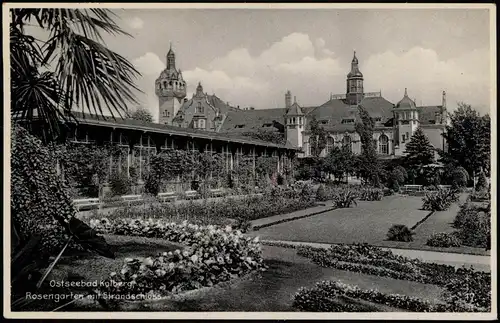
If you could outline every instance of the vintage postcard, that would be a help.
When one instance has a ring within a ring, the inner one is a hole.
[[[493,319],[497,317],[496,198],[496,7],[492,4],[124,4],[81,4],[3,3],[3,16],[4,68],[4,201],[4,252],[4,316],[8,318],[158,318],[349,319]]]

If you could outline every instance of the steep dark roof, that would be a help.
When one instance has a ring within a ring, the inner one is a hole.
[[[142,121],[130,119],[123,119],[117,116],[115,120],[109,116],[99,116],[87,114],[83,114],[79,112],[73,112],[74,115],[78,122],[82,124],[107,126],[128,129],[134,129],[154,132],[159,133],[166,133],[175,135],[217,140],[271,147],[284,148],[289,148],[285,146],[272,143],[243,136],[231,135],[227,135],[210,131],[206,131],[189,128],[184,128],[154,123],[150,123]]]
[[[281,107],[276,109],[266,109],[244,110],[229,111],[220,131],[225,132],[233,131],[235,129],[241,129],[242,132],[255,130],[265,128],[264,125],[272,125],[276,122],[283,124],[285,111]]]
[[[309,112],[308,117],[314,116],[320,123],[323,127],[329,131],[337,132],[350,131],[354,131],[354,123],[347,124],[342,122],[352,120],[356,121],[358,117],[358,107],[354,106],[348,105],[345,100],[337,99],[333,99]],[[383,124],[390,120],[393,116],[392,111],[394,105],[382,97],[372,97],[368,98],[364,98],[360,105],[365,108],[372,118],[380,118],[380,122]]]
[[[438,123],[441,117],[440,118],[442,107],[443,106],[419,106],[421,107],[417,107],[419,119],[420,124],[432,124],[433,122]],[[438,113],[437,117],[436,113]]]
[[[405,87],[405,91],[404,96],[396,105],[396,108],[399,109],[416,109],[416,105],[414,101],[410,99],[407,93],[407,89]]]
[[[303,113],[301,108],[296,102],[286,111],[286,115],[296,116],[299,115],[303,115]]]

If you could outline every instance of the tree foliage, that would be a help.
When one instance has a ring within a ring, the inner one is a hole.
[[[243,136],[249,137],[253,139],[260,140],[277,144],[283,145],[285,144],[285,140],[284,135],[282,132],[271,131],[267,131],[260,129],[256,130],[258,131],[251,131],[242,133]]]
[[[367,111],[361,106],[359,106],[358,110],[360,122],[356,122],[355,128],[360,137],[362,150],[357,159],[357,170],[360,176],[367,182],[374,186],[380,186],[380,174],[381,166],[376,153],[376,148],[373,142],[373,134],[375,123]]]
[[[421,128],[419,127],[410,139],[406,146],[405,155],[405,163],[409,169],[411,169],[419,174],[423,171],[423,167],[430,164],[434,163],[434,148],[431,144],[429,140]]]
[[[459,103],[458,109],[451,114],[450,119],[450,125],[447,126],[443,136],[446,140],[447,144],[447,150],[440,152],[443,162],[463,166],[471,176],[483,169],[488,175],[490,171],[490,153],[491,149],[490,136],[491,119],[489,115],[480,116],[479,113],[470,106],[464,103]]]
[[[151,123],[153,122],[153,116],[150,112],[150,111],[144,108],[139,108],[134,111],[134,112],[130,114],[129,118],[132,119],[144,122]]]
[[[314,157],[319,157],[323,150],[325,149],[327,141],[327,133],[324,129],[319,123],[314,116],[313,116],[310,122],[310,128],[309,145],[311,149],[311,155]]]
[[[59,120],[73,119],[71,112],[77,106],[79,110],[102,115],[107,108],[113,116],[116,112],[121,116],[126,109],[128,103],[137,103],[134,91],[139,91],[133,80],[140,74],[127,59],[107,48],[101,34],[104,33],[128,35],[115,24],[112,11],[105,9],[75,9],[53,8],[33,9],[12,9],[10,25],[10,45],[11,113],[13,119],[25,121],[29,128],[34,119],[41,120],[44,124],[43,139],[52,140],[60,133]],[[35,25],[49,34],[47,40],[40,40],[28,34],[27,25]]]
[[[336,179],[342,179],[346,175],[354,170],[354,162],[353,164],[354,157],[350,149],[346,147],[338,148],[340,147],[333,147],[333,148],[325,159],[324,162],[324,171],[328,173],[333,174]]]

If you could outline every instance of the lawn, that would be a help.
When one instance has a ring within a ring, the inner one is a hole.
[[[369,202],[365,201],[358,201],[358,205],[350,208],[337,209],[321,214],[264,228],[254,233],[263,239],[327,243],[359,243],[380,244],[385,240],[388,229],[394,224],[403,224],[411,227],[428,215],[429,211],[420,210],[422,203],[420,197],[411,197],[389,196],[380,201]]]

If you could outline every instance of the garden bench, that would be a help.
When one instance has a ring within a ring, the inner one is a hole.
[[[73,200],[73,204],[78,212],[79,211],[83,208],[86,207],[96,207],[100,209],[102,204],[99,198],[88,198],[86,199],[77,199]]]
[[[125,201],[130,207],[132,202],[142,201],[143,199],[141,195],[125,195],[120,197],[123,199],[124,203]]]
[[[185,195],[187,199],[194,198],[198,195],[198,192],[195,190],[187,190],[189,191],[185,191]]]
[[[410,192],[418,192],[422,191],[422,185],[404,185],[403,190],[405,193]]]
[[[175,201],[177,198],[176,192],[166,192],[162,193],[158,193],[158,199],[163,203],[169,201]]]
[[[217,189],[210,189],[209,193],[211,197],[218,197],[224,194],[224,190],[219,188]]]

